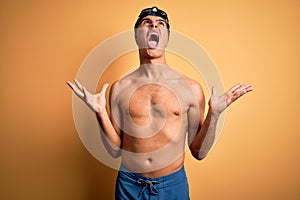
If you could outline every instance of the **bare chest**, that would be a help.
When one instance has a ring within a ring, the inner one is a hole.
[[[161,85],[157,84],[151,84],[140,87],[136,90],[132,94],[129,99],[128,108],[129,113],[133,119],[141,119],[145,118],[146,120],[149,116],[160,117],[166,117],[168,118],[174,116],[178,116],[182,113],[182,109],[180,101],[177,96],[175,92]]]

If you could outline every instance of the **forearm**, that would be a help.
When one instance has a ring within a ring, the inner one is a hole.
[[[248,92],[253,91],[251,85],[244,85],[244,83],[239,83],[223,94],[219,96],[216,95],[216,89],[214,86],[212,89],[212,95],[209,104],[209,110],[206,118],[203,124],[201,124],[201,128],[197,135],[193,138],[190,147],[191,152],[196,159],[203,159],[211,149],[214,143],[215,139],[217,125],[219,117],[224,110],[235,101],[242,96]]]
[[[112,157],[116,158],[120,156],[121,143],[121,139],[120,136],[115,129],[110,119],[106,110],[105,108],[104,111],[102,113],[96,112],[97,119],[101,128],[100,132],[103,143],[105,147],[108,152]]]
[[[216,129],[219,117],[220,114],[213,113],[210,108],[205,119],[205,120],[200,130],[193,140],[190,146],[190,149],[192,154],[196,159],[200,160],[204,158],[208,153],[212,147],[214,143],[216,134]]]

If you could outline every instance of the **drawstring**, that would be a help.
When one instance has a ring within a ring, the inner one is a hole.
[[[139,193],[138,197],[139,196],[144,192],[144,191],[148,186],[150,193],[150,194],[157,195],[158,193],[157,189],[154,186],[154,184],[159,184],[159,182],[157,181],[153,181],[141,179],[140,179],[136,181],[138,182],[137,183],[143,186],[143,187]]]

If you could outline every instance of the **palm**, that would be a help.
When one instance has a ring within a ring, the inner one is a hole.
[[[212,95],[209,103],[211,108],[213,112],[218,114],[222,113],[225,109],[235,101],[245,94],[251,91],[252,91],[252,89],[251,85],[244,85],[244,83],[239,83],[223,94],[219,96],[216,95],[216,91],[214,87],[213,87],[212,91]]]
[[[76,79],[75,81],[75,85],[69,81],[67,83],[72,89],[76,95],[86,103],[88,107],[94,111],[94,112],[98,112],[102,113],[104,110],[106,106],[106,100],[105,95],[108,85],[107,83],[103,85],[103,87],[100,93],[96,94],[93,94],[86,90],[86,88],[80,84]]]
[[[106,84],[104,84],[102,89],[101,92],[95,95],[95,102],[97,109],[101,114],[103,111],[106,107],[106,98],[105,96],[106,90],[108,86],[107,82]]]

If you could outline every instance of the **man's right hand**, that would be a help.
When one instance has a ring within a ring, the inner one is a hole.
[[[107,83],[104,84],[100,93],[96,94],[93,94],[86,90],[87,89],[83,86],[75,79],[74,82],[75,82],[75,86],[72,82],[68,81],[67,82],[67,83],[78,97],[86,103],[87,105],[91,110],[100,114],[106,109],[106,100],[105,95],[107,88],[109,84]]]

